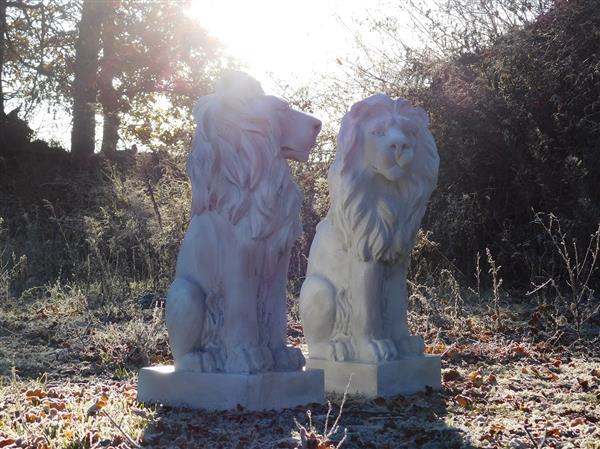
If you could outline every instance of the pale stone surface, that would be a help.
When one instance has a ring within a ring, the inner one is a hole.
[[[138,401],[143,402],[157,402],[165,405],[212,410],[224,410],[236,408],[238,404],[249,410],[263,410],[278,409],[313,403],[323,403],[325,399],[323,387],[323,370],[315,370],[279,372],[267,372],[255,374],[208,373],[177,370],[172,366],[142,368],[139,374]]]
[[[188,164],[188,170],[192,186],[192,219],[180,249],[174,281],[168,293],[166,304],[166,323],[176,368],[204,372],[251,373],[270,371],[298,371],[304,364],[304,357],[299,349],[287,346],[286,288],[290,251],[301,230],[300,214],[301,194],[290,175],[287,158],[305,162],[321,128],[321,122],[310,115],[294,110],[282,99],[264,94],[259,83],[246,74],[234,72],[221,81],[215,94],[203,97],[195,104],[194,111],[197,127]]]
[[[166,323],[175,364],[174,372],[161,368],[145,368],[140,372],[139,388],[141,400],[178,404],[185,401],[192,407],[227,409],[239,403],[253,409],[293,406],[323,399],[323,374],[302,372],[305,360],[301,350],[287,345],[286,283],[291,248],[301,231],[300,213],[301,193],[291,177],[287,160],[306,161],[320,131],[322,122],[312,116],[293,109],[283,99],[265,95],[257,81],[243,73],[233,72],[221,81],[215,93],[199,99],[193,110],[197,126],[188,163],[192,192],[192,219],[180,248],[176,269],[176,277],[168,292],[166,303]]]
[[[441,362],[439,356],[425,355],[419,356],[407,357],[392,361],[384,362],[378,364],[355,362],[340,362],[318,359],[307,359],[307,369],[321,369],[325,371],[325,388],[327,392],[344,393],[350,379],[348,393],[353,394],[361,394],[367,397],[387,397],[402,394],[411,394],[424,391],[429,387],[435,390],[441,389]]]
[[[311,359],[376,363],[424,354],[423,339],[409,335],[407,319],[407,287],[406,278],[410,255],[428,201],[437,181],[439,159],[434,139],[428,128],[428,114],[403,99],[394,100],[380,93],[356,103],[343,118],[338,138],[336,157],[328,175],[331,206],[326,217],[318,226],[310,251],[307,274],[300,296],[300,313]]]

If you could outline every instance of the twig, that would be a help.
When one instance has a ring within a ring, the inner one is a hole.
[[[326,439],[327,438],[337,432],[337,426],[342,414],[344,405],[347,398],[348,391],[350,386],[352,377],[353,377],[354,373],[351,373],[347,384],[345,390],[340,406],[340,409],[333,425],[330,430],[330,432],[325,434]]]
[[[523,427],[533,444],[535,448],[536,449],[541,449],[537,442],[536,441],[533,437],[529,430],[527,426],[523,426]]]
[[[104,410],[101,411],[110,421],[125,437],[135,448],[139,448],[140,446],[116,423],[109,413]]]
[[[457,342],[456,342],[452,344],[439,356],[441,357],[445,357],[447,353],[453,349],[453,348],[457,346]]]

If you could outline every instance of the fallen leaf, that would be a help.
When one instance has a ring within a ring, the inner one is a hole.
[[[443,373],[443,381],[446,382],[455,381],[460,379],[461,377],[460,373],[456,370],[455,369],[451,369],[446,371]]]
[[[12,444],[16,442],[16,440],[12,438],[5,438],[0,440],[0,448],[11,445]]]
[[[473,371],[468,374],[468,376],[469,380],[473,383],[476,384],[480,384],[483,382],[483,378],[482,374],[478,371]]]
[[[526,348],[523,345],[520,345],[513,347],[511,350],[514,355],[521,357],[527,356],[530,354],[529,353]]]
[[[579,417],[574,419],[570,422],[570,426],[572,427],[575,427],[586,423],[586,419],[582,417]]]
[[[470,409],[473,407],[473,403],[471,399],[465,396],[459,395],[458,395],[454,398],[458,405],[464,408]]]
[[[430,354],[441,354],[446,350],[446,346],[443,343],[439,342],[432,346],[426,346],[424,352]]]
[[[506,430],[505,426],[499,423],[495,423],[493,424],[492,424],[489,431],[492,435],[495,434],[501,433]]]
[[[497,379],[495,375],[493,373],[488,376],[487,381],[488,383],[493,384],[497,383]]]
[[[65,403],[61,401],[51,400],[44,400],[43,405],[49,407],[47,408],[54,409],[60,411],[66,410],[65,409],[66,405]]]
[[[70,440],[74,439],[75,435],[75,434],[72,430],[68,429],[63,431],[63,436],[68,439]]]
[[[108,404],[108,396],[104,395],[103,395],[88,409],[87,414],[88,416],[92,416],[94,415]]]
[[[577,379],[577,380],[579,384],[584,391],[587,391],[589,388],[589,381],[584,379],[578,378]]]
[[[561,434],[560,430],[556,428],[552,429],[550,429],[546,430],[545,435],[547,437],[549,437],[560,438]]]
[[[42,399],[48,396],[48,394],[40,389],[34,389],[32,390],[27,390],[25,393],[26,397],[32,400],[34,400],[32,398]]]
[[[41,420],[42,417],[40,415],[32,414],[28,414],[30,413],[26,414],[25,415],[26,422],[31,423],[37,422],[37,421]]]

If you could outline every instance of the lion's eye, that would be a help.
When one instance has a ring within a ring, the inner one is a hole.
[[[371,132],[372,135],[381,137],[384,136],[385,136],[385,130],[383,129],[376,129]]]

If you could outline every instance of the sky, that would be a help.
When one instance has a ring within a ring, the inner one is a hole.
[[[274,80],[279,80],[293,85],[303,83],[328,69],[335,70],[336,58],[344,58],[352,47],[354,36],[350,29],[353,18],[363,16],[367,10],[368,1],[348,0],[257,0],[251,1],[229,0],[194,0],[188,10],[188,14],[198,20],[200,24],[227,47],[230,53],[246,64],[246,70],[261,82],[266,90],[275,94],[278,87]],[[373,6],[379,2],[372,1]]]

